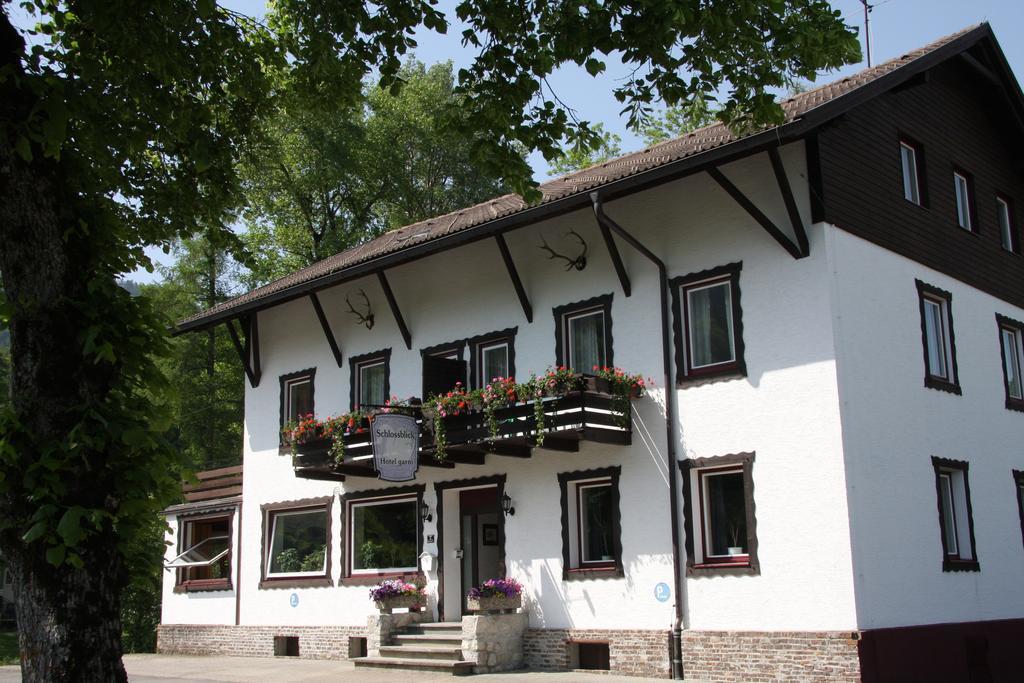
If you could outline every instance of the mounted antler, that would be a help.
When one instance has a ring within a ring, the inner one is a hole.
[[[350,312],[357,317],[358,324],[364,324],[369,331],[374,327],[374,316],[372,312],[369,300],[364,291],[360,288],[359,293],[364,300],[367,309],[365,314],[355,310],[350,301],[347,294],[345,298]]]
[[[586,267],[587,263],[586,255],[588,251],[588,246],[584,239],[573,229],[567,235],[572,235],[583,247],[583,251],[577,256],[573,258],[555,252],[547,243],[542,234],[541,236],[542,244],[541,249],[546,250],[550,254],[549,259],[553,260],[560,259],[566,261],[567,264],[565,270],[567,271],[574,268],[578,271],[582,271]]]

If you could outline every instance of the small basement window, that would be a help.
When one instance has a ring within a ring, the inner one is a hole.
[[[571,663],[573,669],[585,670],[610,671],[610,653],[609,642],[572,642]]]
[[[274,656],[300,657],[299,642],[299,636],[274,636]]]

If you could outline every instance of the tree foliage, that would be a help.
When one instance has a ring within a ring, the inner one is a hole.
[[[483,201],[505,191],[499,179],[477,172],[470,158],[471,141],[444,123],[463,107],[465,98],[456,94],[451,63],[439,63],[428,68],[412,58],[397,72],[404,85],[396,95],[371,83],[364,84],[361,97],[354,102],[346,100],[339,107],[325,107],[292,78],[283,78],[277,89],[281,104],[263,127],[262,141],[246,158],[242,171],[244,181],[246,236],[252,267],[249,285],[262,284],[397,227]]]
[[[597,123],[592,127],[600,141],[596,147],[589,148],[580,141],[568,148],[558,157],[552,161],[550,167],[553,174],[564,174],[602,163],[621,154],[621,136],[604,130],[603,124]]]
[[[0,272],[7,299],[0,312],[12,335],[11,402],[0,411],[0,545],[14,573],[25,681],[126,680],[121,660],[120,591],[129,579],[128,568],[146,554],[146,530],[156,512],[177,495],[184,458],[166,437],[169,411],[153,398],[168,389],[156,357],[168,355],[167,318],[147,296],[133,297],[117,285],[118,276],[148,263],[143,249],[203,232],[227,240],[240,185],[237,169],[275,101],[280,74],[329,109],[357,106],[365,78],[376,72],[385,88],[400,93],[402,56],[415,46],[415,27],[445,32],[449,21],[436,6],[417,0],[381,4],[341,0],[276,0],[264,26],[216,5],[214,0],[117,1],[113,0],[35,0],[29,3],[41,24],[28,44],[9,21],[10,0],[4,0],[0,24]],[[546,77],[565,64],[579,64],[595,75],[605,70],[602,56],[617,52],[636,72],[614,91],[635,127],[643,123],[656,99],[672,105],[728,90],[721,117],[731,124],[749,126],[779,121],[782,113],[768,91],[795,77],[813,79],[819,69],[839,66],[860,56],[855,37],[825,0],[775,0],[765,2],[666,0],[640,5],[616,0],[600,4],[459,0],[454,13],[469,26],[461,37],[478,55],[456,78],[463,107],[444,124],[461,133],[479,170],[536,199],[522,150],[537,150],[554,160],[564,142],[598,143],[594,129],[563,107],[546,86]]]

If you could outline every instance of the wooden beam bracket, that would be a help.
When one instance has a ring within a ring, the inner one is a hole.
[[[393,292],[383,270],[377,271],[378,278],[386,299],[392,312],[407,347],[410,351],[412,349],[411,334],[402,315]]]
[[[503,234],[499,233],[494,236],[498,247],[528,323],[533,323],[533,312],[532,307],[511,255]]]
[[[343,355],[330,326],[316,292],[310,292],[309,297],[338,367],[343,367]]]
[[[768,153],[774,173],[788,213],[801,255],[806,258],[810,253],[809,242],[805,228],[797,206],[795,198],[783,163],[777,148],[769,148]]]
[[[799,247],[783,232],[737,187],[716,167],[711,167],[706,171],[722,188],[796,260],[803,257]]]
[[[259,386],[261,375],[259,353],[259,343],[258,326],[256,322],[256,314],[239,319],[244,337],[244,342],[235,326],[234,321],[230,319],[224,322],[230,337],[243,364],[243,368],[251,386],[255,388]]]
[[[623,263],[621,256],[610,230],[603,221],[598,220],[599,227],[610,256],[624,294],[627,298],[631,296],[631,284]]]

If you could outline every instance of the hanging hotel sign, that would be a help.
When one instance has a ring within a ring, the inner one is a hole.
[[[419,429],[415,417],[395,413],[378,414],[371,424],[374,464],[380,480],[395,482],[414,480],[418,467]]]

